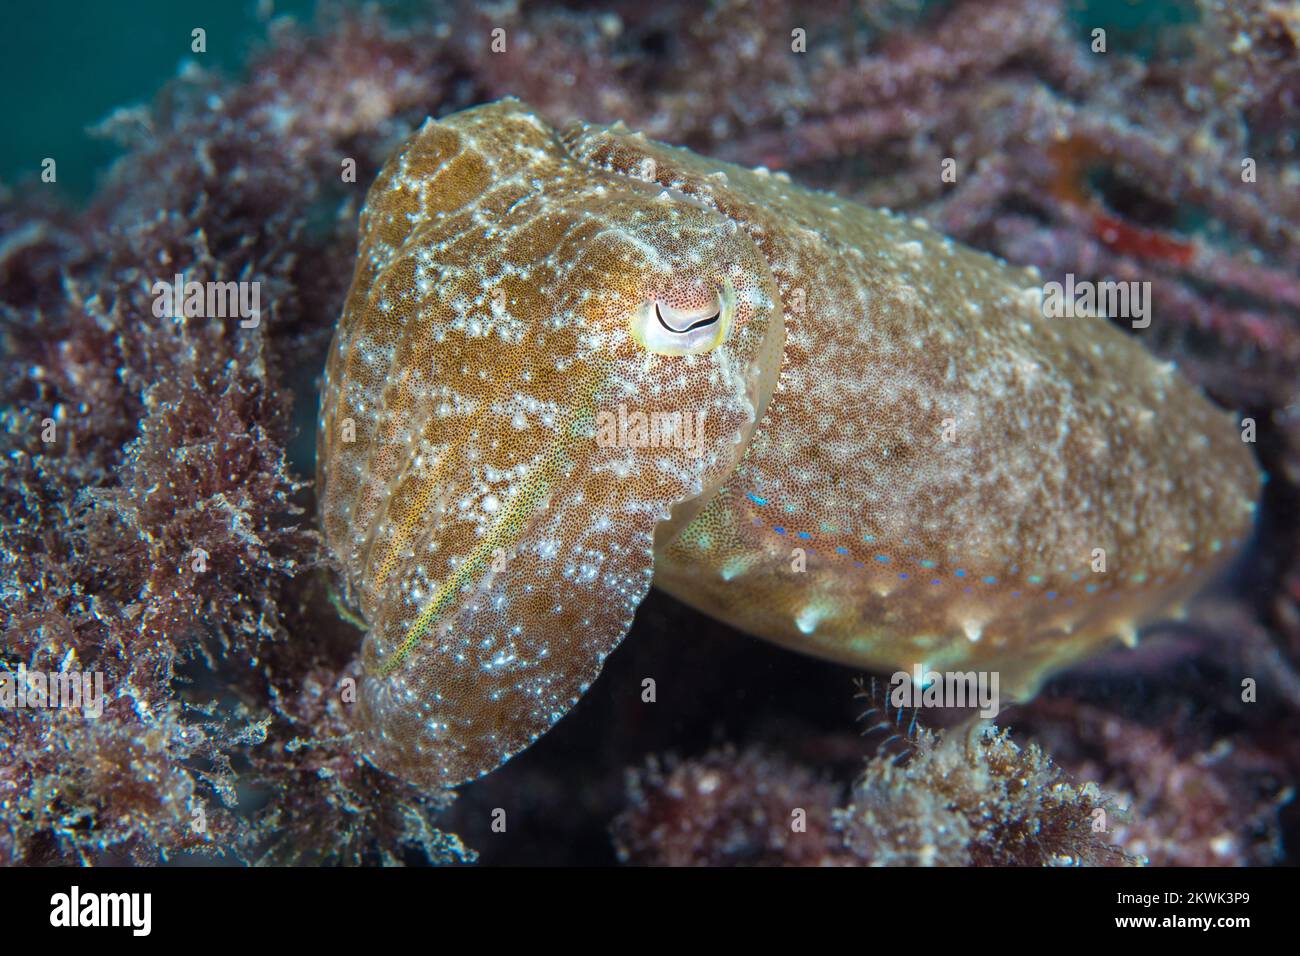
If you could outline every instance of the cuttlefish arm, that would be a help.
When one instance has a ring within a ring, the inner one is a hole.
[[[757,172],[713,162],[617,129],[578,124],[558,134],[518,101],[503,101],[426,124],[387,162],[366,199],[355,278],[328,358],[317,449],[322,521],[351,601],[368,623],[358,719],[370,758],[382,768],[427,786],[452,786],[493,769],[549,729],[585,690],[626,631],[652,581],[724,621],[809,653],[864,666],[976,666],[1003,670],[1012,694],[1030,694],[1042,677],[1124,634],[1196,588],[1221,567],[1248,532],[1259,476],[1226,417],[1102,318],[1044,321],[1031,277],[911,223]],[[1109,557],[1108,572],[1095,575],[1097,549]]]

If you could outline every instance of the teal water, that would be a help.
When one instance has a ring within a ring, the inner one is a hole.
[[[272,3],[236,0],[46,0],[30,4],[6,3],[0,34],[0,115],[3,119],[3,135],[0,139],[0,181],[9,186],[38,178],[44,157],[55,158],[60,192],[73,199],[84,199],[120,149],[110,142],[89,136],[85,131],[121,106],[150,102],[162,84],[188,60],[210,69],[237,73],[256,41],[266,37],[266,13],[310,19],[316,0],[276,0]],[[191,53],[191,30],[205,29],[207,53]]]
[[[0,115],[3,119],[3,136],[0,140],[0,184],[36,183],[45,157],[57,160],[58,192],[73,200],[85,200],[120,149],[114,143],[89,135],[86,130],[120,107],[149,103],[162,85],[188,62],[235,75],[266,36],[267,21],[283,15],[310,22],[318,0],[45,0],[35,4],[8,3],[0,33]],[[1106,25],[1110,50],[1151,55],[1163,35],[1162,28],[1195,20],[1193,0],[1075,0],[1069,4],[1083,43],[1092,25]],[[406,16],[415,15],[420,5],[389,0],[379,6]],[[206,53],[191,52],[191,30],[206,30]],[[598,10],[603,4],[575,2],[574,7]],[[334,7],[346,7],[351,0],[335,0]],[[614,8],[636,5],[613,3]]]

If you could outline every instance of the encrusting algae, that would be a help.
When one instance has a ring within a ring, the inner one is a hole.
[[[369,624],[359,708],[372,760],[419,785],[453,786],[492,770],[555,724],[594,680],[652,583],[726,623],[814,655],[865,667],[995,669],[1013,696],[1030,696],[1045,676],[1123,637],[1178,604],[1224,567],[1249,535],[1260,476],[1231,419],[1104,317],[1045,318],[1040,279],[944,237],[924,225],[794,185],[788,178],[705,159],[615,127],[574,124],[558,132],[521,102],[508,99],[424,124],[383,167],[363,210],[356,273],[329,355],[317,443],[322,515],[327,541],[343,568],[346,593]]]

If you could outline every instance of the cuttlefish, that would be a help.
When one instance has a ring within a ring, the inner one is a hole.
[[[997,671],[1005,695],[1030,697],[1046,677],[1120,639],[1185,601],[1240,550],[1251,528],[1260,475],[1233,419],[1103,314],[1047,318],[1042,280],[908,219],[795,185],[784,175],[717,162],[616,126],[576,123],[558,131],[523,103],[509,99],[424,123],[383,166],[362,209],[356,270],[325,368],[318,441],[321,518],[346,599],[365,622],[355,714],[366,755],[377,766],[425,787],[451,787],[494,769],[557,723],[596,678],[652,584],[712,617],[792,649],[862,668]]]

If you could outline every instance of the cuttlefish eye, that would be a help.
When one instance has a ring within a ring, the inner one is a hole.
[[[735,290],[730,282],[724,280],[701,305],[689,300],[696,297],[656,296],[642,303],[632,314],[630,324],[632,335],[639,344],[651,352],[666,355],[700,354],[714,349],[725,340],[735,314]]]

